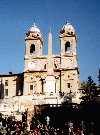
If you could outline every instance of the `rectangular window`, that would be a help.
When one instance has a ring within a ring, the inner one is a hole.
[[[8,89],[5,89],[5,96],[8,96]]]
[[[67,83],[67,87],[70,88],[70,83]]]
[[[31,44],[30,48],[30,52],[31,56],[33,54],[35,54],[35,45],[33,44]]]
[[[5,80],[5,86],[8,86],[8,80]]]
[[[30,85],[30,90],[33,90],[33,85]]]

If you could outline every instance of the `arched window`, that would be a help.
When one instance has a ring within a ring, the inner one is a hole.
[[[68,53],[70,52],[70,42],[66,42],[65,47],[65,52]]]
[[[35,45],[33,43],[30,47],[30,54],[35,54]]]

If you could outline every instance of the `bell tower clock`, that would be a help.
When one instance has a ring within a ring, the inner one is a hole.
[[[61,50],[61,66],[65,68],[68,68],[77,67],[77,63],[76,48],[76,41],[77,43],[76,35],[75,31],[72,25],[67,21],[65,25],[63,27],[60,32],[60,36]]]
[[[76,33],[72,25],[67,21],[65,25],[62,28],[60,32],[60,37],[59,35],[60,40],[61,52],[61,79],[63,85],[61,87],[62,90],[64,90],[63,87],[65,86],[66,89],[65,92],[67,91],[67,92],[71,91],[72,92],[77,92],[79,84],[79,78],[78,73],[79,75],[79,70],[77,64],[78,58],[77,60],[76,47],[77,40],[76,35]]]
[[[25,55],[25,67],[24,71],[30,70],[34,70],[36,67],[36,62],[35,61],[36,57],[43,55],[42,54],[42,50],[43,40],[42,35],[40,31],[35,24],[34,22],[34,25],[30,28],[26,34],[25,42],[26,44],[26,48],[25,52],[26,50]]]
[[[68,55],[66,56],[76,54],[76,42],[77,42],[76,38],[76,34],[74,29],[72,25],[67,21],[66,24],[65,24],[60,32],[60,36],[61,48],[61,55]]]

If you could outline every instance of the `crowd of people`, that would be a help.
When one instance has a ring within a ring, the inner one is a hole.
[[[16,120],[14,117],[10,116],[10,117],[1,118],[0,121],[0,135],[98,135],[96,134],[95,133],[95,127],[93,122],[85,123],[85,121],[80,121],[76,122],[71,120],[69,121],[65,121],[67,122],[63,124],[65,125],[61,127],[54,127],[51,122],[51,118],[48,116],[46,116],[44,120],[45,120],[45,123],[42,123],[40,120],[33,116],[31,120],[30,121],[22,117],[22,120],[20,121]],[[60,124],[60,117],[58,121]]]

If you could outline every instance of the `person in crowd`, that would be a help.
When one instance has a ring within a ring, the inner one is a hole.
[[[7,130],[7,134],[6,132],[7,135],[11,135],[11,129],[9,127],[5,130]]]
[[[92,121],[89,125],[89,135],[93,135],[94,133],[94,123]]]
[[[48,126],[50,123],[50,117],[48,116],[46,116],[45,120],[46,118],[46,125]]]
[[[74,122],[70,121],[68,122],[69,132],[69,133],[73,132],[73,123]]]
[[[80,127],[80,128],[82,135],[85,135],[86,133],[86,127],[83,120],[82,122],[81,120]]]
[[[76,135],[82,135],[82,133],[80,129],[81,128],[78,128],[75,134]]]

